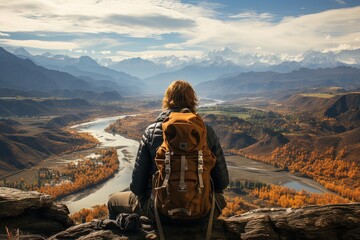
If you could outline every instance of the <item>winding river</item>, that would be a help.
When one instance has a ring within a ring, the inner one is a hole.
[[[71,213],[75,212],[83,208],[87,208],[99,204],[106,203],[109,195],[114,192],[121,191],[129,187],[135,157],[139,144],[137,141],[120,136],[122,135],[108,133],[104,130],[108,125],[116,121],[117,119],[126,117],[125,115],[112,117],[101,118],[94,121],[88,122],[73,126],[71,127],[80,132],[88,132],[100,141],[100,147],[113,147],[117,148],[120,164],[120,168],[116,175],[93,189],[88,189],[81,193],[72,195],[61,201],[68,206]]]
[[[83,208],[87,208],[99,204],[103,204],[107,202],[108,197],[111,193],[127,189],[131,180],[131,176],[137,151],[139,145],[138,141],[126,138],[117,134],[106,133],[104,129],[110,124],[116,121],[117,119],[127,117],[125,115],[111,117],[101,118],[94,121],[83,123],[71,127],[80,132],[88,132],[99,140],[100,147],[113,147],[117,148],[120,164],[120,169],[112,178],[92,189],[88,189],[79,193],[71,195],[61,201],[67,205],[71,213],[73,213]],[[312,180],[307,178],[296,177],[286,172],[275,169],[269,169],[269,165],[249,159],[236,156],[229,157],[228,166],[231,178],[235,179],[246,172],[251,175],[253,179],[263,180],[268,183],[283,185],[298,191],[304,189],[310,192],[317,192],[315,193],[327,192],[327,190],[319,184]],[[277,175],[282,181],[273,178]],[[270,175],[275,182],[269,181]]]

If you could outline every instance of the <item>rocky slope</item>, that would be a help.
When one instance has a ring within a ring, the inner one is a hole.
[[[316,206],[311,206],[295,209],[285,208],[257,209],[244,214],[216,221],[213,230],[213,239],[242,239],[246,240],[265,239],[272,240],[279,239],[338,239],[347,240],[360,239],[360,202],[351,204]],[[23,192],[19,190],[6,188],[0,188],[0,238],[5,236],[5,226],[11,230],[20,229],[20,239],[50,239],[54,240],[67,239],[145,239],[155,239],[156,235],[143,232],[122,232],[118,229],[103,229],[95,228],[90,222],[74,226],[73,222],[67,216],[68,212],[65,205],[55,204],[48,195],[32,192]],[[172,239],[204,239],[205,226],[188,227],[178,226],[164,226],[165,235]]]

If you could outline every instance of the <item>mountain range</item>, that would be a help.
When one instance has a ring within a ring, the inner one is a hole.
[[[234,51],[229,48],[223,48],[223,49],[211,51],[197,58],[169,56],[171,57],[160,57],[152,59],[132,58],[116,62],[108,61],[107,67],[126,72],[144,79],[144,80],[154,92],[163,91],[170,82],[179,79],[185,79],[195,85],[201,82],[212,80],[228,75],[235,75],[244,72],[251,72],[249,71],[262,72],[271,71],[281,73],[286,73],[303,68],[315,69],[318,68],[334,68],[340,66],[348,66],[360,68],[360,49],[352,50],[345,50],[338,52],[330,52],[308,51],[300,55],[292,57],[284,56],[281,58],[272,54],[244,54]]]
[[[0,47],[0,90],[1,96],[17,96],[46,97],[53,96],[69,98],[74,98],[79,97],[87,100],[100,101],[110,101],[122,99],[120,95],[130,95],[136,93],[142,92],[135,82],[140,80],[124,73],[119,73],[113,70],[108,69],[99,65],[95,61],[88,57],[79,58],[76,64],[75,60],[65,56],[64,58],[74,62],[73,65],[82,67],[86,66],[90,69],[111,73],[119,75],[129,76],[127,80],[122,79],[117,81],[111,80],[100,80],[94,79],[94,76],[83,76],[77,77],[65,71],[54,70],[38,65],[33,62],[32,58],[39,59],[43,59],[40,57],[34,57],[23,49],[18,49],[21,58],[12,54]],[[64,63],[60,59],[60,63]],[[56,61],[53,57],[54,63]]]
[[[179,79],[187,80],[195,86],[199,84],[213,80],[235,79],[240,76],[253,78],[253,75],[258,75],[254,78],[263,78],[265,84],[262,90],[257,88],[255,83],[246,86],[247,92],[257,92],[265,90],[265,85],[272,91],[278,88],[272,84],[271,78],[298,71],[303,72],[303,69],[334,68],[345,66],[356,68],[360,68],[360,49],[335,52],[308,51],[300,55],[291,57],[287,56],[278,56],[271,54],[245,54],[234,51],[229,48],[211,51],[199,57],[185,57],[168,56],[149,59],[137,58],[131,58],[120,61],[114,61],[106,59],[95,60],[87,56],[76,58],[63,55],[54,55],[50,53],[45,53],[41,55],[32,55],[23,48],[13,49],[14,54],[23,59],[29,59],[35,63],[46,68],[68,73],[85,82],[84,89],[89,85],[93,88],[106,91],[115,90],[122,95],[138,95],[142,93],[162,94],[171,81]],[[295,86],[295,81],[292,81],[292,86],[288,85],[283,89],[302,87],[301,83]],[[202,85],[201,94],[208,94],[214,90],[206,93]],[[233,94],[242,93],[234,89],[231,89]],[[311,86],[307,82],[304,86]],[[269,77],[270,81],[265,81]],[[221,89],[226,87],[221,85]],[[329,81],[326,86],[330,85]]]
[[[82,56],[79,58],[75,58],[64,55],[53,55],[50,53],[45,53],[41,55],[32,55],[23,48],[18,48],[13,51],[13,54],[22,59],[30,59],[36,64],[44,67],[48,69],[55,70],[68,73],[78,78],[91,82],[99,87],[99,85],[104,87],[108,90],[117,90],[124,94],[129,94],[138,93],[140,90],[139,85],[141,85],[141,80],[126,73],[114,70],[100,65],[93,59],[87,56]],[[127,89],[124,91],[120,90],[123,88]]]
[[[200,67],[223,66],[227,67],[230,65],[240,67],[237,72],[256,71],[265,71],[288,72],[302,68],[331,68],[339,66],[345,66],[360,67],[360,49],[352,50],[344,50],[337,52],[323,52],[311,50],[296,56],[292,56],[284,55],[280,57],[273,54],[246,54],[234,51],[226,47],[222,49],[211,51],[199,57],[182,57],[170,56],[147,59],[139,58],[131,58],[116,62],[109,59],[100,59],[99,62],[105,64],[107,67],[126,72],[135,76],[142,78],[155,78],[155,74],[168,73],[176,71],[189,66],[202,66]],[[149,69],[149,71],[138,71],[139,67],[142,69]]]
[[[358,90],[360,87],[360,69],[351,67],[339,66],[341,67],[312,69],[302,68],[289,73],[267,72],[250,72],[242,73],[232,76],[224,77],[211,81],[203,82],[195,86],[197,92],[200,96],[209,97],[229,98],[238,95],[256,94],[259,95],[279,92],[282,91],[286,92],[308,88],[335,87],[340,87],[346,90]]]

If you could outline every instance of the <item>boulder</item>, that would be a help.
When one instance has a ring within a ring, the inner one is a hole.
[[[13,217],[21,214],[28,209],[32,207],[36,208],[49,207],[52,205],[53,201],[49,195],[48,195],[33,191],[22,191],[17,189],[11,188],[0,187],[0,218],[7,217]]]
[[[33,191],[22,191],[17,189],[0,187],[0,237],[6,235],[6,227],[10,232],[14,232],[18,230],[23,234],[30,236],[32,234],[39,234],[43,236],[48,236],[64,230],[75,224],[73,220],[68,217],[69,211],[65,204],[56,204],[49,195]]]

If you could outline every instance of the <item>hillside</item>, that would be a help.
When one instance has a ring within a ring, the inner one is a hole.
[[[331,107],[327,109],[324,115],[326,116],[335,118],[348,111],[354,111],[359,110],[360,102],[360,94],[350,94],[342,96],[331,106]]]
[[[89,89],[92,87],[85,81],[77,78],[67,73],[47,69],[39,66],[35,64],[30,60],[26,59],[25,60],[21,59],[10,53],[6,51],[2,48],[0,48],[0,83],[3,88],[7,88],[21,90],[33,90],[48,91],[56,89]]]
[[[309,95],[303,94],[299,93],[301,94],[296,94],[292,95],[287,99],[282,102],[281,103],[282,107],[287,109],[289,110],[295,108],[300,111],[308,111],[316,114],[319,116],[323,116],[326,109],[330,107],[331,105],[335,103],[338,98],[338,96],[334,95],[329,95],[329,97],[316,97],[316,95]]]
[[[78,58],[75,58],[64,55],[54,55],[50,54],[36,55],[32,55],[23,48],[19,48],[14,51],[14,54],[20,58],[25,59],[29,59],[38,65],[42,66],[46,68],[59,71],[68,73],[75,76],[79,78],[84,77],[90,77],[95,80],[104,81],[110,81],[114,83],[118,84],[118,86],[123,86],[133,91],[139,91],[140,89],[136,87],[141,81],[137,78],[130,75],[122,71],[116,71],[103,66],[100,66],[95,60],[88,56],[82,56]]]
[[[309,112],[314,113],[314,115],[318,117],[329,118],[335,119],[338,124],[348,129],[360,126],[360,93],[357,92],[351,93],[331,94],[324,94],[320,93],[316,94],[297,94],[293,95],[286,99],[284,99],[279,108],[290,110],[290,109],[302,112]]]
[[[56,114],[56,113],[61,112],[65,109],[73,108],[74,109],[80,109],[83,111],[90,110],[91,108],[90,104],[86,101],[81,99],[32,99],[10,98],[8,99],[4,98],[0,100],[0,116],[4,117],[17,116],[36,116]]]
[[[0,119],[0,146],[1,150],[0,155],[0,176],[22,169],[32,166],[43,159],[50,156],[72,151],[83,148],[88,148],[97,144],[96,140],[86,134],[76,134],[72,132],[60,129],[60,128],[72,122],[76,122],[88,117],[86,114],[78,115],[66,115],[62,117],[54,118],[47,122],[42,119],[37,118],[33,119],[19,119],[19,121],[3,119]]]
[[[51,70],[36,64],[28,58],[22,59],[0,48],[0,96],[21,96],[25,97],[29,96],[38,97],[53,97],[80,98],[93,101],[112,101],[121,99],[120,93],[127,96],[141,93],[140,88],[136,87],[137,83],[134,79],[130,78],[129,79],[116,82],[112,77],[109,81],[107,78],[99,80],[95,78],[97,74],[82,74],[76,77],[66,72],[55,70]],[[97,67],[102,69],[100,65],[93,66],[89,63],[88,69]],[[79,62],[86,62],[91,61],[86,59]]]
[[[10,98],[14,98],[18,99],[22,97],[23,98],[64,98],[68,99],[75,98],[81,99],[92,102],[105,102],[118,101],[123,99],[123,96],[119,94],[119,91],[111,90],[105,90],[101,92],[97,92],[85,90],[78,89],[74,90],[53,90],[48,92],[38,91],[27,91],[17,90],[6,88],[0,88],[0,95],[3,99]]]
[[[85,100],[77,99],[18,99],[12,98],[10,99],[0,99],[0,145],[1,149],[0,156],[0,175],[4,175],[25,168],[32,166],[43,159],[55,155],[76,150],[76,149],[87,148],[96,145],[95,139],[85,134],[78,134],[62,129],[72,123],[76,123],[90,118],[97,110]]]

